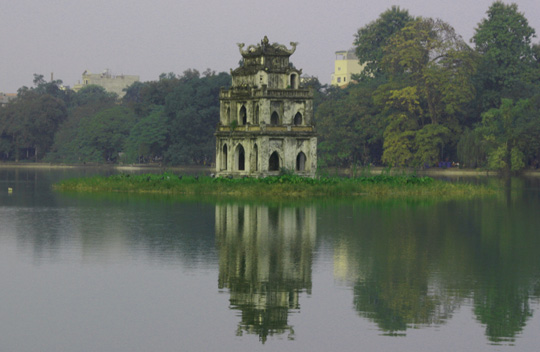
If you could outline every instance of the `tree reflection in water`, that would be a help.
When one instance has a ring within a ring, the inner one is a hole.
[[[318,236],[329,236],[334,245],[334,264],[336,280],[352,287],[354,294],[353,303],[359,315],[373,321],[385,335],[402,335],[410,328],[443,325],[463,304],[471,307],[477,321],[485,327],[485,334],[491,343],[512,343],[521,332],[532,315],[531,301],[538,298],[540,271],[540,239],[537,234],[540,227],[538,196],[528,192],[522,192],[524,185],[520,184],[496,199],[445,202],[430,204],[403,201],[385,202],[359,202],[353,206],[345,205],[329,208],[329,212],[319,212]]]

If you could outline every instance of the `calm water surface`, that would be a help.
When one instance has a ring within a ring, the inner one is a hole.
[[[55,193],[50,185],[59,179],[97,172],[85,170],[0,169],[0,351],[434,351],[537,351],[540,343],[540,182],[536,179],[514,179],[507,190],[498,197],[483,200],[438,202],[335,200],[272,203],[118,195],[80,195]]]

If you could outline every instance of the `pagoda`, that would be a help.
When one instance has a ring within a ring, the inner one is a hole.
[[[302,71],[295,68],[289,61],[289,57],[295,52],[297,43],[291,42],[291,49],[277,43],[270,44],[266,35],[261,43],[244,48],[245,44],[238,44],[242,59],[239,67],[231,71],[232,81],[231,88],[220,90],[220,120],[216,133],[216,175],[239,177],[245,176],[260,177],[279,174],[282,170],[302,176],[315,177],[317,161],[317,138],[313,118],[313,90],[302,87],[300,77]]]

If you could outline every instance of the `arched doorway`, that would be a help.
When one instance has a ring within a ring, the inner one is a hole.
[[[302,114],[299,112],[298,111],[294,118],[294,125],[301,125],[302,123]]]
[[[227,170],[227,163],[228,151],[227,144],[224,144],[222,149],[221,162],[221,169],[223,170]]]
[[[307,161],[306,155],[302,152],[301,152],[297,155],[296,162],[296,170],[299,171],[305,171],[306,159]]]
[[[275,150],[271,155],[269,161],[269,171],[279,171],[280,167],[279,155]]]
[[[274,111],[271,116],[271,119],[270,124],[273,125],[278,125],[279,123],[279,115]]]
[[[247,123],[247,114],[245,106],[243,105],[240,110],[239,121],[240,124],[242,125],[246,125]]]
[[[241,171],[245,170],[245,152],[243,147],[240,143],[236,148],[235,152],[235,156],[236,170]]]

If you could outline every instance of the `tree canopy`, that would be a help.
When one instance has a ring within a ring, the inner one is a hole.
[[[540,97],[540,45],[532,43],[535,33],[515,4],[508,5],[495,1],[488,10],[486,18],[479,23],[472,41],[476,47],[472,48],[455,32],[451,25],[439,19],[413,17],[405,10],[394,7],[382,13],[378,19],[359,29],[354,42],[359,63],[366,65],[358,83],[350,85],[337,95],[331,88],[317,104],[316,118],[321,128],[320,160],[330,165],[340,166],[365,163],[367,159],[356,156],[360,146],[366,146],[365,140],[376,154],[370,156],[370,163],[412,167],[432,167],[440,162],[455,161],[464,165],[511,171],[518,171],[527,167],[538,167],[540,149],[536,141],[540,124],[538,105]],[[374,129],[366,126],[378,126],[380,133],[370,134]]]
[[[399,32],[406,24],[414,19],[409,14],[407,10],[401,10],[398,6],[393,6],[392,8],[382,13],[377,20],[371,22],[365,26],[360,28],[355,35],[354,46],[355,44],[355,51],[360,63],[366,65],[360,75],[365,78],[372,78],[377,77],[383,73],[380,64],[384,56],[384,49],[388,44],[390,39],[394,34]]]
[[[362,74],[345,88],[322,85],[317,79],[303,80],[304,85],[314,89],[314,115],[319,135],[318,156],[319,166],[353,167],[360,165],[381,165],[420,168],[456,163],[462,166],[486,168],[512,172],[540,166],[540,44],[534,42],[535,32],[516,5],[496,1],[487,10],[485,18],[478,23],[470,47],[450,24],[440,19],[412,16],[407,10],[394,6],[380,14],[378,18],[359,28],[354,35],[355,52],[364,68]],[[219,90],[231,83],[229,74],[189,69],[180,74],[164,73],[154,80],[135,83],[125,89],[125,96],[121,99],[98,86],[87,86],[76,92],[64,88],[60,80],[46,81],[42,75],[34,74],[34,87],[20,87],[17,99],[0,109],[0,159],[8,161],[25,160],[42,160],[58,162],[140,163],[193,164],[208,165],[214,162],[215,144],[214,131],[219,119]]]
[[[538,61],[534,54],[536,49],[532,46],[532,40],[535,36],[535,30],[531,27],[523,14],[519,12],[516,4],[506,4],[496,0],[487,11],[487,17],[479,23],[472,40],[479,55],[479,65],[476,79],[481,101],[482,110],[498,107],[501,103],[501,99],[506,98],[515,99],[526,98],[526,91],[532,88],[538,89],[539,76],[538,67]]]

